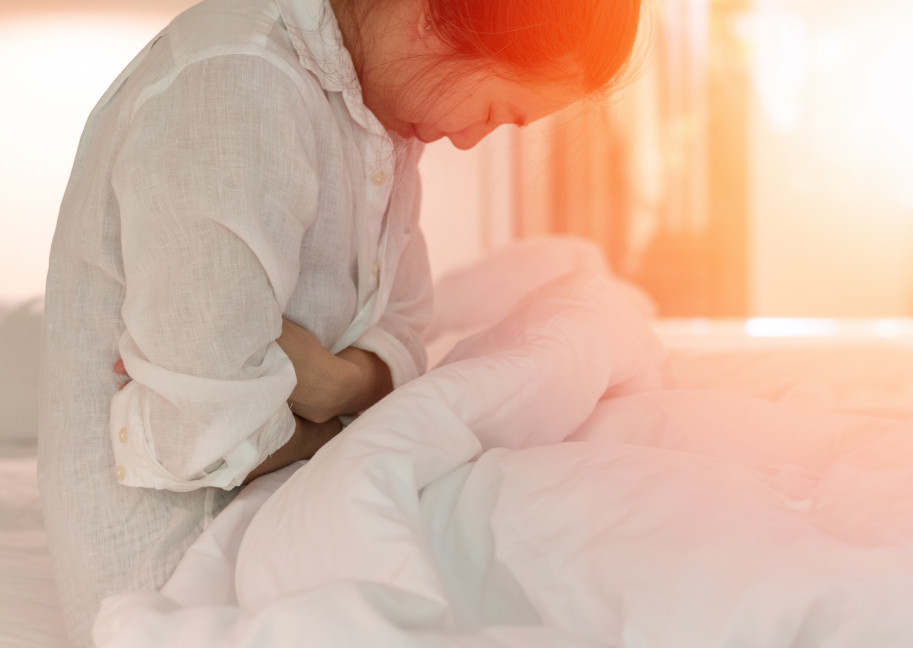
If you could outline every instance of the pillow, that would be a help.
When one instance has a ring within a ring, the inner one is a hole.
[[[0,304],[0,443],[7,444],[34,443],[37,438],[39,367],[39,358],[43,324],[43,298],[37,297],[24,302]]]

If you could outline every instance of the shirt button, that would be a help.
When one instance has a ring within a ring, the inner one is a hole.
[[[118,481],[122,481],[125,479],[126,473],[124,466],[118,465],[115,470],[115,476]]]
[[[376,186],[380,186],[387,182],[387,176],[385,172],[381,171],[376,171],[370,178],[372,183]]]
[[[379,273],[379,263],[376,259],[372,264],[371,273],[371,278],[376,279]]]
[[[128,433],[127,428],[122,428],[119,430],[119,434],[118,436],[121,443],[127,443],[128,437]]]

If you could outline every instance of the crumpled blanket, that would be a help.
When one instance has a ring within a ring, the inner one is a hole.
[[[360,417],[312,459],[255,481],[208,527],[160,593],[129,593],[107,599],[94,626],[99,647],[422,646],[558,646],[693,647],[912,646],[913,635],[913,424],[902,420],[791,406],[733,392],[676,388],[665,380],[665,355],[649,324],[608,277],[581,271],[556,279],[531,294],[498,324],[460,343],[437,369],[402,387]]]

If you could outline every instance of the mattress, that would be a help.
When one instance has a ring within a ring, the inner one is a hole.
[[[669,319],[656,321],[652,324],[670,353],[671,384],[697,389],[735,391],[768,401],[797,406],[805,406],[898,420],[913,419],[913,319],[772,319]]]

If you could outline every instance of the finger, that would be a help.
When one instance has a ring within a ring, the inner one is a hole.
[[[114,365],[114,372],[118,374],[126,375],[127,373],[124,363],[122,359],[118,359]]]

